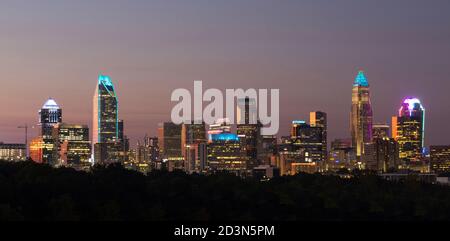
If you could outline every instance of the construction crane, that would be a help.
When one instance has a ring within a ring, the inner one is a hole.
[[[29,127],[26,123],[25,125],[21,126],[18,126],[18,128],[26,130],[25,131],[25,141],[26,151],[26,155],[27,159],[29,157],[28,144],[28,128],[34,128],[34,126]]]

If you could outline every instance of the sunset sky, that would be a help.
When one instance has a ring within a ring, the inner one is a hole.
[[[170,120],[170,111],[174,103],[170,103],[170,93],[177,88],[193,88],[193,80],[203,80],[204,88],[280,88],[281,135],[287,135],[290,121],[294,119],[307,119],[309,111],[320,110],[328,112],[330,141],[335,138],[350,137],[349,122],[352,82],[359,68],[364,70],[370,83],[375,122],[390,122],[390,117],[396,114],[404,97],[413,96],[421,99],[426,111],[426,144],[450,144],[450,0],[381,0],[373,1],[351,0],[295,0],[290,1],[240,0],[157,0],[1,0],[0,6],[0,142],[23,142],[23,130],[17,129],[20,124],[36,125],[38,120],[37,112],[48,97],[53,97],[63,109],[63,121],[69,123],[92,124],[92,100],[98,75],[102,73],[110,76],[115,84],[119,99],[119,115],[125,122],[125,131],[133,144],[146,134],[156,135],[157,123]],[[30,137],[37,133],[33,130]]]

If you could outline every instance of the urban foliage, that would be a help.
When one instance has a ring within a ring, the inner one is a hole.
[[[356,172],[353,178],[346,179],[331,175],[311,174],[302,174],[275,178],[268,181],[260,181],[250,178],[244,179],[225,173],[210,175],[190,175],[180,172],[153,171],[145,175],[141,173],[125,169],[120,165],[96,166],[89,172],[82,172],[67,168],[56,168],[29,161],[25,162],[0,162],[0,220],[134,220],[179,221],[187,220],[204,221],[237,221],[267,220],[278,221],[301,220],[450,220],[450,187],[421,183],[411,179],[401,183],[387,182],[370,173]]]

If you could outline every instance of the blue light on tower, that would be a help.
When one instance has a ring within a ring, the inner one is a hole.
[[[363,71],[359,71],[355,79],[354,87],[355,86],[369,87],[368,81]]]
[[[231,133],[223,133],[219,134],[213,134],[211,137],[213,141],[239,141],[239,137],[235,134]]]

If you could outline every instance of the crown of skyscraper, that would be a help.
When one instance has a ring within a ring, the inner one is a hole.
[[[99,84],[102,84],[106,86],[113,86],[113,85],[112,81],[110,77],[105,75],[100,75],[98,79]]]
[[[370,87],[369,86],[369,85],[366,77],[363,71],[358,71],[358,73],[355,79],[354,86]]]
[[[56,102],[53,98],[49,98],[44,104],[42,107],[42,109],[60,109],[60,108]]]

